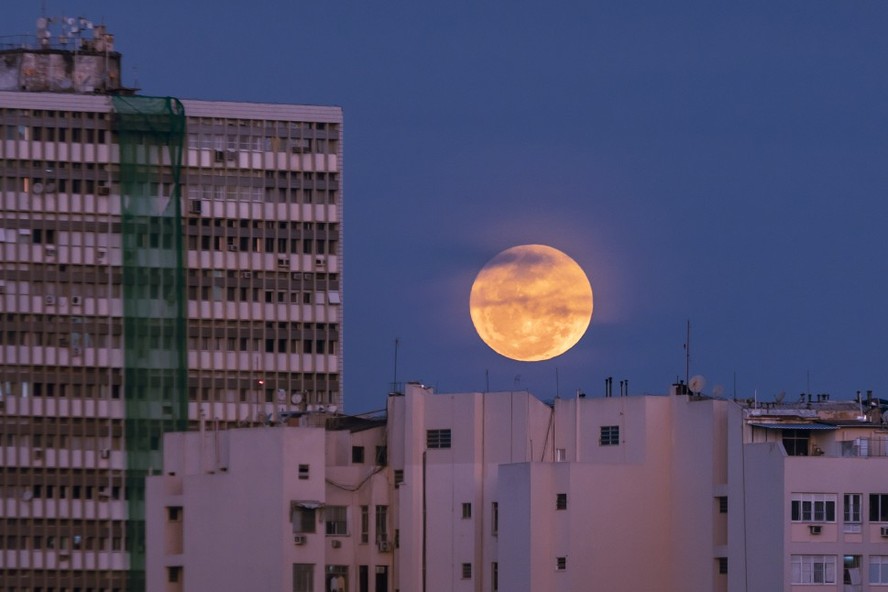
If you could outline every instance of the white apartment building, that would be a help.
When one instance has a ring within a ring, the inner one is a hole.
[[[385,426],[358,419],[336,418],[326,432],[317,428],[319,414],[303,415],[302,426],[167,435],[165,474],[149,478],[148,590],[240,590],[250,587],[287,592],[479,591],[598,590],[636,592],[803,590],[878,591],[888,584],[888,432],[881,414],[885,401],[835,402],[825,399],[763,405],[682,394],[682,384],[670,396],[583,397],[542,402],[526,392],[439,394],[413,383],[403,395],[389,396]],[[387,453],[368,463],[368,452],[383,446]],[[336,422],[353,421],[367,429],[351,430]],[[324,456],[326,468],[309,463]]]
[[[144,589],[144,476],[162,470],[162,433],[196,427],[201,419],[223,427],[259,425],[286,411],[342,407],[342,263],[342,113],[339,107],[244,103],[140,97],[120,83],[121,57],[106,29],[77,18],[54,23],[39,19],[37,39],[0,46],[0,591],[108,592]],[[57,43],[56,26],[63,27],[65,46]]]

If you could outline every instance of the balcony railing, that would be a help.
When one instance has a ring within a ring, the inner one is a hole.
[[[841,441],[841,455],[844,457],[884,457],[888,456],[888,438],[876,437],[871,438],[857,438],[853,440]]]

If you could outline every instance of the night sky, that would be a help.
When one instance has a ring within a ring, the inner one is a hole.
[[[769,400],[782,390],[790,401],[806,390],[845,399],[866,388],[888,397],[888,243],[884,234],[888,215],[888,1],[843,0],[548,2],[236,1],[45,1],[48,15],[82,16],[106,23],[124,57],[124,84],[141,86],[143,94],[202,99],[341,105],[345,114],[344,372],[347,412],[383,409],[395,371],[394,340],[399,339],[397,381],[417,380],[446,391],[527,389],[542,397],[602,394],[606,376],[629,380],[630,393],[664,393],[677,376],[685,377],[685,325],[691,320],[691,374],[705,375],[708,390],[723,384],[725,394]],[[596,295],[590,330],[573,350],[548,362],[522,363],[504,359],[484,345],[472,327],[467,303],[473,277],[499,250],[525,243],[547,244],[566,252],[586,270]],[[33,33],[41,1],[6,0],[0,35]]]

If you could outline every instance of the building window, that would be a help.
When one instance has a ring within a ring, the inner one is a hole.
[[[845,590],[860,590],[860,586],[862,581],[861,566],[861,561],[862,557],[859,555],[844,555],[843,560],[843,582],[846,586]]]
[[[364,464],[364,446],[352,446],[352,463],[357,464]]]
[[[562,556],[556,558],[556,570],[559,571],[565,571],[566,569],[566,557]]]
[[[167,507],[168,521],[173,522],[177,522],[181,521],[182,515],[182,507],[178,506],[173,507]]]
[[[387,446],[376,446],[376,450],[375,459],[376,466],[387,466]]]
[[[293,592],[314,592],[313,576],[314,576],[314,564],[293,564]]]
[[[719,513],[724,514],[728,514],[728,500],[727,496],[717,496],[719,511]]]
[[[809,433],[805,430],[783,430],[782,435],[782,442],[787,455],[790,456],[808,456]]]
[[[832,555],[792,555],[791,559],[792,573],[792,584],[836,584],[836,556]]]
[[[605,446],[618,445],[620,437],[619,430],[619,426],[600,426],[600,445]]]
[[[860,527],[862,512],[861,513],[862,501],[862,494],[844,494],[843,499],[843,520],[845,524],[845,532],[860,532]]]
[[[793,522],[835,522],[835,516],[836,496],[832,494],[798,493],[792,495],[791,508],[791,518]]]
[[[395,469],[394,472],[394,484],[396,488],[404,483],[404,469]]]
[[[567,493],[558,493],[556,496],[556,510],[567,510]]]
[[[298,467],[298,479],[304,480],[309,479],[309,464],[300,464]]]
[[[728,573],[728,557],[717,557],[717,568],[719,574],[723,575]]]
[[[347,506],[327,506],[325,509],[326,535],[348,535],[347,522]]]
[[[871,522],[888,522],[888,494],[869,494],[869,518]]]
[[[491,515],[492,524],[491,528],[493,537],[498,535],[498,502],[492,502],[492,506]]]
[[[427,448],[432,449],[447,449],[451,448],[451,429],[431,429],[427,431]]]
[[[491,567],[491,588],[494,592],[498,591],[498,562],[492,562]]]
[[[382,545],[388,543],[388,505],[377,505],[375,508],[375,523],[377,544]]]
[[[312,533],[316,532],[316,509],[321,505],[317,502],[304,501],[306,502],[291,501],[290,518],[294,533]]]
[[[182,578],[182,566],[167,566],[167,581],[171,583],[176,583],[181,582]]]
[[[326,565],[325,584],[324,590],[335,591],[344,591],[349,590],[347,579],[348,573],[348,566],[340,565]]]
[[[369,506],[363,505],[365,506],[361,506],[361,530],[360,541],[363,545],[369,543]]]
[[[566,448],[555,448],[555,462],[567,462],[567,452]]]
[[[472,563],[461,563],[461,575],[462,579],[472,579]]]
[[[881,584],[888,585],[888,555],[872,555],[869,559],[869,584]]]

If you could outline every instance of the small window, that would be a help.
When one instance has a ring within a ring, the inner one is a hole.
[[[177,583],[181,581],[182,575],[182,566],[167,566],[167,578],[168,582],[173,583]]]
[[[357,464],[364,464],[364,446],[352,446],[352,463]]]
[[[716,499],[718,500],[719,513],[724,514],[728,514],[728,500],[727,496],[720,496]]]
[[[836,495],[832,494],[804,493],[793,493],[791,503],[791,520],[794,522],[835,522]]]
[[[869,495],[869,519],[873,522],[888,522],[888,494],[880,493]]]
[[[558,493],[556,496],[556,510],[567,510],[567,493]]]
[[[566,569],[566,556],[556,557],[556,570],[559,571],[565,571]]]
[[[717,557],[718,569],[718,573],[723,575],[728,573],[728,557]]]
[[[427,448],[432,449],[447,449],[451,448],[451,429],[431,429],[427,431]]]
[[[395,469],[394,472],[394,484],[396,488],[404,483],[404,469]]]
[[[472,516],[472,503],[462,503],[462,519],[470,519]]]
[[[618,425],[614,426],[601,426],[600,431],[600,446],[607,446],[618,445],[620,440],[620,430]]]
[[[462,563],[461,569],[462,579],[472,579],[472,563]]]
[[[493,537],[498,535],[498,502],[492,502],[491,517],[492,523],[491,528]]]
[[[558,462],[567,462],[567,452],[566,448],[556,448],[555,461]]]
[[[347,506],[327,506],[325,509],[326,535],[348,535],[347,520]]]
[[[376,446],[376,452],[375,456],[376,466],[387,466],[387,446]]]
[[[176,507],[167,507],[168,521],[173,522],[177,522],[181,520],[182,514],[182,507],[174,506]]]
[[[304,480],[309,479],[309,464],[300,464],[298,467],[298,479]]]
[[[498,583],[498,562],[492,562],[491,569],[491,589],[495,592],[499,590]]]

